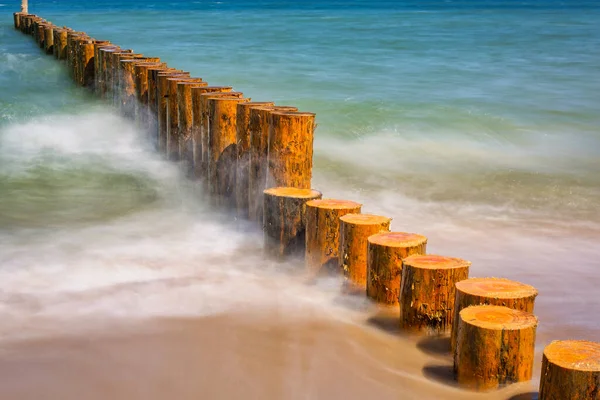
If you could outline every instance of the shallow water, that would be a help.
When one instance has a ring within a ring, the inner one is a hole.
[[[327,195],[364,202],[363,210],[393,217],[392,229],[427,234],[429,251],[472,260],[471,276],[501,276],[533,284],[540,292],[535,308],[539,319],[537,368],[543,346],[555,338],[600,338],[600,300],[596,289],[599,278],[600,130],[597,31],[598,10],[584,3],[526,3],[521,9],[456,5],[354,2],[343,8],[328,2],[285,7],[279,3],[203,2],[175,3],[131,2],[126,5],[102,1],[83,7],[72,1],[30,5],[32,11],[54,21],[157,57],[215,84],[231,85],[255,100],[270,100],[318,113],[313,186]],[[278,265],[262,259],[260,234],[251,226],[242,225],[208,207],[200,189],[185,179],[179,169],[153,153],[143,133],[69,80],[64,66],[39,51],[30,39],[13,30],[6,6],[0,20],[0,321],[0,370],[31,370],[21,382],[5,375],[4,398],[36,398],[36,390],[55,377],[51,398],[77,398],[78,391],[56,374],[76,374],[91,387],[112,385],[111,398],[150,398],[104,372],[119,364],[142,369],[149,380],[169,376],[169,368],[182,360],[203,370],[217,387],[229,387],[224,365],[247,365],[236,370],[242,392],[255,377],[265,388],[278,382],[258,375],[257,365],[274,372],[278,353],[294,361],[281,377],[287,382],[281,392],[248,391],[250,397],[326,397],[333,388],[351,398],[367,393],[393,398],[402,392],[408,398],[464,398],[468,395],[438,381],[423,368],[437,360],[396,331],[382,333],[369,321],[377,311],[367,300],[340,296],[338,279],[327,279],[308,287],[298,275],[299,265]],[[177,341],[189,342],[195,333],[207,339],[198,346],[222,348],[224,355],[201,361],[202,351],[181,359]],[[322,380],[323,369],[348,365],[362,379],[344,389],[342,374]],[[371,353],[355,357],[345,344],[332,344],[342,331]],[[144,366],[157,348],[164,348],[165,364],[149,372]],[[501,398],[536,389],[535,381],[492,395]],[[65,365],[63,372],[51,370],[43,357]],[[229,347],[225,336],[238,329],[237,346]],[[97,354],[101,368],[81,368]],[[115,342],[141,341],[132,351]],[[299,335],[277,333],[290,323]],[[362,367],[368,364],[382,375],[369,375]],[[27,343],[37,343],[41,352],[27,350]],[[192,387],[179,398],[198,396]]]

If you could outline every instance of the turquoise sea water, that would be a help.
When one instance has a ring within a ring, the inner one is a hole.
[[[254,100],[269,100],[317,113],[314,186],[328,196],[363,201],[365,212],[381,212],[394,218],[393,229],[427,234],[430,251],[473,260],[472,276],[503,276],[529,283],[541,290],[536,307],[542,340],[570,337],[598,338],[600,301],[596,289],[600,276],[600,53],[600,11],[593,2],[427,2],[313,1],[293,3],[225,1],[164,2],[150,1],[30,2],[30,11],[54,22],[156,57],[216,85],[230,85]],[[265,270],[255,243],[226,224],[199,200],[198,189],[184,179],[178,170],[153,153],[135,128],[85,91],[72,85],[63,66],[34,46],[31,39],[12,29],[12,12],[18,9],[17,1],[5,1],[0,7],[0,263],[0,312],[18,322],[32,302],[45,304],[38,311],[52,314],[109,312],[138,313],[198,312],[196,294],[174,292],[166,286],[160,299],[133,299],[127,289],[112,298],[100,290],[87,309],[74,293],[131,282],[158,281],[178,276],[225,273],[210,260],[224,258],[242,283],[256,278],[256,269]],[[334,289],[328,287],[299,290],[305,298]],[[248,251],[251,255],[244,263],[231,255]],[[213,301],[202,301],[202,311],[213,312]],[[259,282],[254,297],[260,303]]]

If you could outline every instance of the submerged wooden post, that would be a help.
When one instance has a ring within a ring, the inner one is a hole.
[[[179,161],[180,132],[179,127],[179,120],[177,86],[179,82],[202,82],[202,78],[182,77],[174,77],[170,78],[167,78],[167,135],[167,158],[173,161]]]
[[[177,99],[178,121],[179,132],[178,139],[178,154],[179,159],[185,162],[188,173],[193,173],[193,152],[192,145],[193,123],[192,92],[192,88],[203,87],[208,87],[208,82],[181,81],[177,83]]]
[[[271,256],[280,259],[292,256],[304,256],[306,247],[305,229],[306,213],[306,205],[308,201],[321,199],[322,195],[319,191],[308,189],[302,189],[287,187],[268,188],[264,192],[264,222],[263,227],[265,252]]]
[[[340,218],[340,239],[339,262],[342,268],[345,279],[344,286],[347,291],[353,293],[366,293],[367,264],[367,253],[368,237],[381,232],[390,230],[391,218],[370,214],[346,214]]]
[[[273,106],[274,102],[246,102],[237,105],[236,124],[236,139],[238,152],[236,162],[236,179],[235,195],[236,201],[236,214],[238,218],[248,219],[248,200],[250,149],[250,132],[249,128],[250,114],[251,107],[258,107]]]
[[[453,323],[451,337],[451,348],[453,352],[456,344],[456,338],[458,319],[458,314],[463,308],[474,305],[498,305],[529,312],[533,312],[535,299],[538,293],[536,289],[532,286],[502,278],[471,278],[456,283],[456,293]]]
[[[268,188],[266,180],[269,126],[270,122],[270,113],[274,111],[297,111],[297,107],[283,106],[269,106],[265,107],[254,107],[250,109],[249,121],[250,141],[249,186],[248,184],[249,198],[249,219],[258,222],[262,225],[263,217],[263,203],[262,194],[264,190]]]
[[[189,73],[181,71],[153,71],[152,76],[152,80],[155,76],[156,85],[157,107],[157,131],[158,135],[157,146],[158,151],[162,154],[167,154],[168,126],[169,122],[168,117],[168,78],[180,78],[189,77]],[[150,85],[150,78],[149,76],[149,87]]]
[[[406,330],[420,331],[432,335],[439,335],[450,332],[454,315],[455,287],[456,283],[468,278],[470,262],[462,259],[433,255],[414,255],[403,259],[400,295],[400,326]]]
[[[561,341],[554,341],[545,348],[543,354],[539,396],[539,400],[586,399],[600,399],[600,343],[582,340],[563,340]]]
[[[500,306],[482,305],[468,307],[460,311],[459,316],[457,343],[454,355],[454,368],[459,385],[480,390],[488,390],[497,388],[501,385],[517,382],[527,381],[532,378],[536,329],[538,322],[537,318],[531,313]]]
[[[51,24],[46,24],[44,27],[44,35],[45,41],[44,46],[46,54],[53,54],[54,50],[54,29],[55,27]]]
[[[208,185],[210,192],[215,198],[217,205],[231,209],[235,208],[235,163],[237,156],[236,133],[236,120],[237,104],[250,100],[246,98],[233,98],[229,96],[222,96],[218,97],[208,97],[207,102],[209,127],[208,136]]]
[[[201,155],[199,169],[200,176],[203,180],[204,189],[208,191],[208,183],[209,141],[209,116],[208,99],[218,97],[243,98],[242,92],[231,92],[229,87],[225,87],[225,91],[204,91],[212,87],[208,86],[204,88],[192,88],[192,101],[194,124],[195,128],[194,136],[199,136]],[[196,158],[194,158],[194,169],[197,170]],[[195,125],[198,119],[200,125]],[[195,171],[194,175],[198,176]]]
[[[426,250],[427,238],[422,235],[412,233],[398,232],[385,232],[373,235],[368,238],[367,257],[367,281],[366,292],[368,297],[379,303],[387,305],[397,305],[399,301],[400,290],[402,271],[402,260],[405,258],[415,254],[425,254]]]
[[[306,203],[306,266],[308,274],[313,277],[325,272],[332,274],[336,274],[341,273],[339,258],[340,217],[353,213],[360,213],[362,204],[351,201],[330,199],[322,199],[320,200],[311,200]]]
[[[287,186],[306,189],[311,187],[313,156],[313,145],[315,125],[315,113],[274,111],[270,113],[268,138],[267,171],[266,177],[267,187]]]
[[[77,63],[76,50],[76,40],[87,36],[85,33],[72,31],[67,31],[67,64],[69,75],[76,81],[76,67]]]

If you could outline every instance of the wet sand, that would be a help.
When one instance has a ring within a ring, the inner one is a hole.
[[[102,321],[89,321],[90,330],[69,333],[55,326],[62,333],[55,336],[4,343],[0,351],[0,399],[36,399],[182,399],[216,398],[223,399],[330,399],[335,398],[358,399],[374,396],[380,399],[525,399],[532,396],[518,396],[535,390],[536,383],[517,384],[493,393],[472,393],[455,388],[450,379],[450,357],[440,351],[448,342],[444,340],[401,338],[390,323],[357,325],[310,317],[287,316],[273,310],[264,313],[238,312],[203,318],[165,318],[140,321],[113,321],[101,329]]]

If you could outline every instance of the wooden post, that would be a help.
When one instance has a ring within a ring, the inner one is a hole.
[[[262,225],[263,217],[263,191],[268,188],[266,180],[269,126],[270,120],[270,113],[274,111],[297,111],[297,107],[283,106],[270,106],[266,107],[254,107],[250,109],[249,123],[250,141],[249,186],[248,184],[249,198],[249,219],[258,222]]]
[[[237,104],[250,100],[245,98],[234,98],[226,96],[207,98],[209,128],[208,133],[208,186],[211,194],[215,197],[216,205],[226,208],[235,209],[235,162],[237,157],[236,134],[236,120]]]
[[[104,71],[103,76],[103,82],[101,86],[101,97],[110,101],[113,99],[114,87],[113,62],[113,53],[119,53],[132,52],[132,50],[125,50],[118,47],[113,48],[111,47],[107,47],[99,49],[100,57],[100,61],[102,65],[101,69]]]
[[[46,54],[53,54],[54,50],[54,29],[55,27],[51,24],[46,24],[44,27],[45,31],[44,32],[45,43],[44,45]]]
[[[177,86],[179,82],[202,82],[202,78],[180,77],[173,77],[171,78],[167,78],[167,121],[168,119],[167,128],[167,155],[170,160],[175,161],[179,161],[179,153],[180,140],[179,121],[178,103],[177,90]]]
[[[21,17],[22,13],[15,12],[14,14],[13,12],[14,25],[15,29],[21,29]]]
[[[539,395],[539,400],[586,399],[600,399],[600,343],[582,340],[564,340],[551,342],[544,350],[543,355]]]
[[[309,276],[315,277],[322,273],[336,274],[341,273],[341,269],[339,259],[339,253],[340,245],[339,241],[340,229],[340,217],[353,213],[360,213],[362,205],[352,201],[329,199],[322,199],[320,200],[311,200],[306,203],[306,266]]]
[[[196,111],[198,111],[200,124],[199,127],[199,133],[202,153],[201,158],[200,172],[202,175],[204,188],[207,192],[209,191],[208,182],[208,177],[209,173],[208,169],[209,157],[209,129],[210,125],[209,120],[209,116],[208,99],[211,98],[221,97],[242,98],[243,94],[239,92],[233,92],[229,91],[223,92],[210,92],[200,93],[196,96],[199,104],[196,107],[194,96],[194,92],[199,89],[193,89],[193,109],[194,124],[196,127]]]
[[[62,28],[55,30],[54,45],[55,57],[60,60],[66,60],[67,56],[67,37],[69,30],[67,29]]]
[[[263,226],[265,253],[279,259],[292,256],[304,256],[306,247],[305,229],[306,213],[306,205],[308,201],[321,199],[322,195],[319,191],[308,189],[302,189],[287,187],[268,188],[264,192],[264,222]]]
[[[36,24],[37,33],[36,38],[36,42],[40,48],[44,48],[45,42],[45,28],[46,22],[44,21],[37,21]]]
[[[286,186],[307,189],[311,187],[313,156],[313,145],[315,125],[315,113],[274,111],[270,113],[268,140],[267,167],[266,181],[268,187]]]
[[[514,281],[502,278],[471,278],[456,283],[456,292],[455,305],[451,338],[451,348],[453,352],[456,344],[456,335],[458,320],[458,314],[463,308],[474,305],[498,305],[529,312],[533,312],[534,306],[534,301],[538,293],[534,287]]]
[[[536,317],[530,313],[501,306],[480,305],[467,307],[459,313],[457,344],[454,354],[454,367],[459,385],[480,390],[486,390],[495,389],[504,384],[527,381],[532,378],[536,329],[538,321]]]
[[[156,76],[157,116],[158,145],[157,148],[161,154],[167,154],[168,126],[169,122],[168,117],[168,78],[175,77],[180,78],[189,77],[189,73],[181,71],[156,71],[155,74],[153,70],[152,77]],[[150,85],[150,77],[149,79],[149,87]]]
[[[457,258],[453,258],[436,255],[414,255],[403,259],[400,295],[400,326],[406,330],[419,331],[433,335],[440,335],[450,332],[454,316],[455,284],[468,278],[470,262]]]
[[[94,41],[94,66],[95,72],[94,91],[97,96],[102,97],[104,91],[103,86],[105,85],[105,81],[106,73],[104,69],[106,65],[102,59],[104,53],[100,50],[107,48],[113,49],[117,49],[119,47],[112,44],[108,41]]]
[[[188,173],[193,175],[193,152],[192,145],[193,123],[192,92],[192,88],[203,87],[207,87],[209,83],[205,82],[182,81],[184,82],[177,82],[177,101],[178,119],[179,135],[178,137],[179,159],[185,162]]]
[[[147,118],[147,124],[151,142],[154,146],[156,150],[158,150],[159,142],[159,132],[158,109],[158,77],[159,73],[168,72],[176,73],[174,72],[184,73],[184,71],[174,69],[162,66],[149,66],[147,69],[147,95],[148,99]]]
[[[91,38],[86,35],[81,35],[73,38],[73,77],[76,84],[80,86],[84,86],[85,70],[87,65],[83,48],[84,43],[91,43]]]
[[[21,32],[25,34],[31,34],[31,26],[33,21],[34,15],[24,14],[21,17]]]
[[[149,68],[155,67],[165,69],[167,68],[166,63],[158,62],[140,62],[134,62],[135,96],[135,105],[134,112],[135,120],[138,126],[147,131],[150,127],[149,122],[148,83],[148,74]]]
[[[26,14],[28,14],[28,0],[21,0],[21,13]]]
[[[273,106],[274,102],[247,102],[237,104],[236,125],[236,132],[237,148],[238,152],[236,162],[236,186],[235,190],[236,206],[236,213],[238,218],[248,219],[249,212],[248,207],[248,198],[250,151],[250,132],[249,128],[250,112],[251,107],[258,107]]]
[[[79,47],[80,41],[89,39],[85,33],[80,33],[82,34],[72,35],[69,45],[70,61],[70,69],[71,75],[75,83],[79,85],[79,72],[81,63]]]
[[[367,264],[367,240],[369,236],[385,231],[390,231],[391,218],[377,215],[367,214],[346,214],[340,218],[340,239],[339,262],[342,267],[345,279],[344,286],[347,291],[351,293],[366,293]]]
[[[203,159],[202,139],[204,132],[204,120],[204,99],[203,95],[209,93],[231,93],[232,87],[218,86],[206,86],[202,87],[191,87],[192,101],[192,135],[191,152],[193,154],[186,156],[192,160],[193,177],[198,179],[201,178],[206,178],[207,175],[206,166]]]
[[[121,102],[121,93],[122,89],[121,74],[121,60],[130,59],[137,59],[145,57],[141,54],[137,53],[133,53],[128,50],[123,51],[110,53],[111,59],[112,57],[111,64],[112,72],[111,70],[112,80],[112,102],[115,107],[119,107]]]
[[[367,285],[366,292],[368,297],[379,303],[387,305],[398,305],[400,290],[402,271],[402,260],[405,258],[415,254],[426,254],[427,237],[418,234],[401,232],[385,232],[370,236],[368,239],[367,258]]]
[[[85,87],[93,87],[95,79],[94,60],[94,43],[91,39],[81,43],[81,69],[80,84]]]
[[[121,110],[124,116],[133,119],[135,116],[136,94],[135,63],[155,63],[160,61],[160,58],[144,57],[139,58],[135,58],[121,59],[120,62],[119,78],[120,92],[120,100],[119,102]]]

